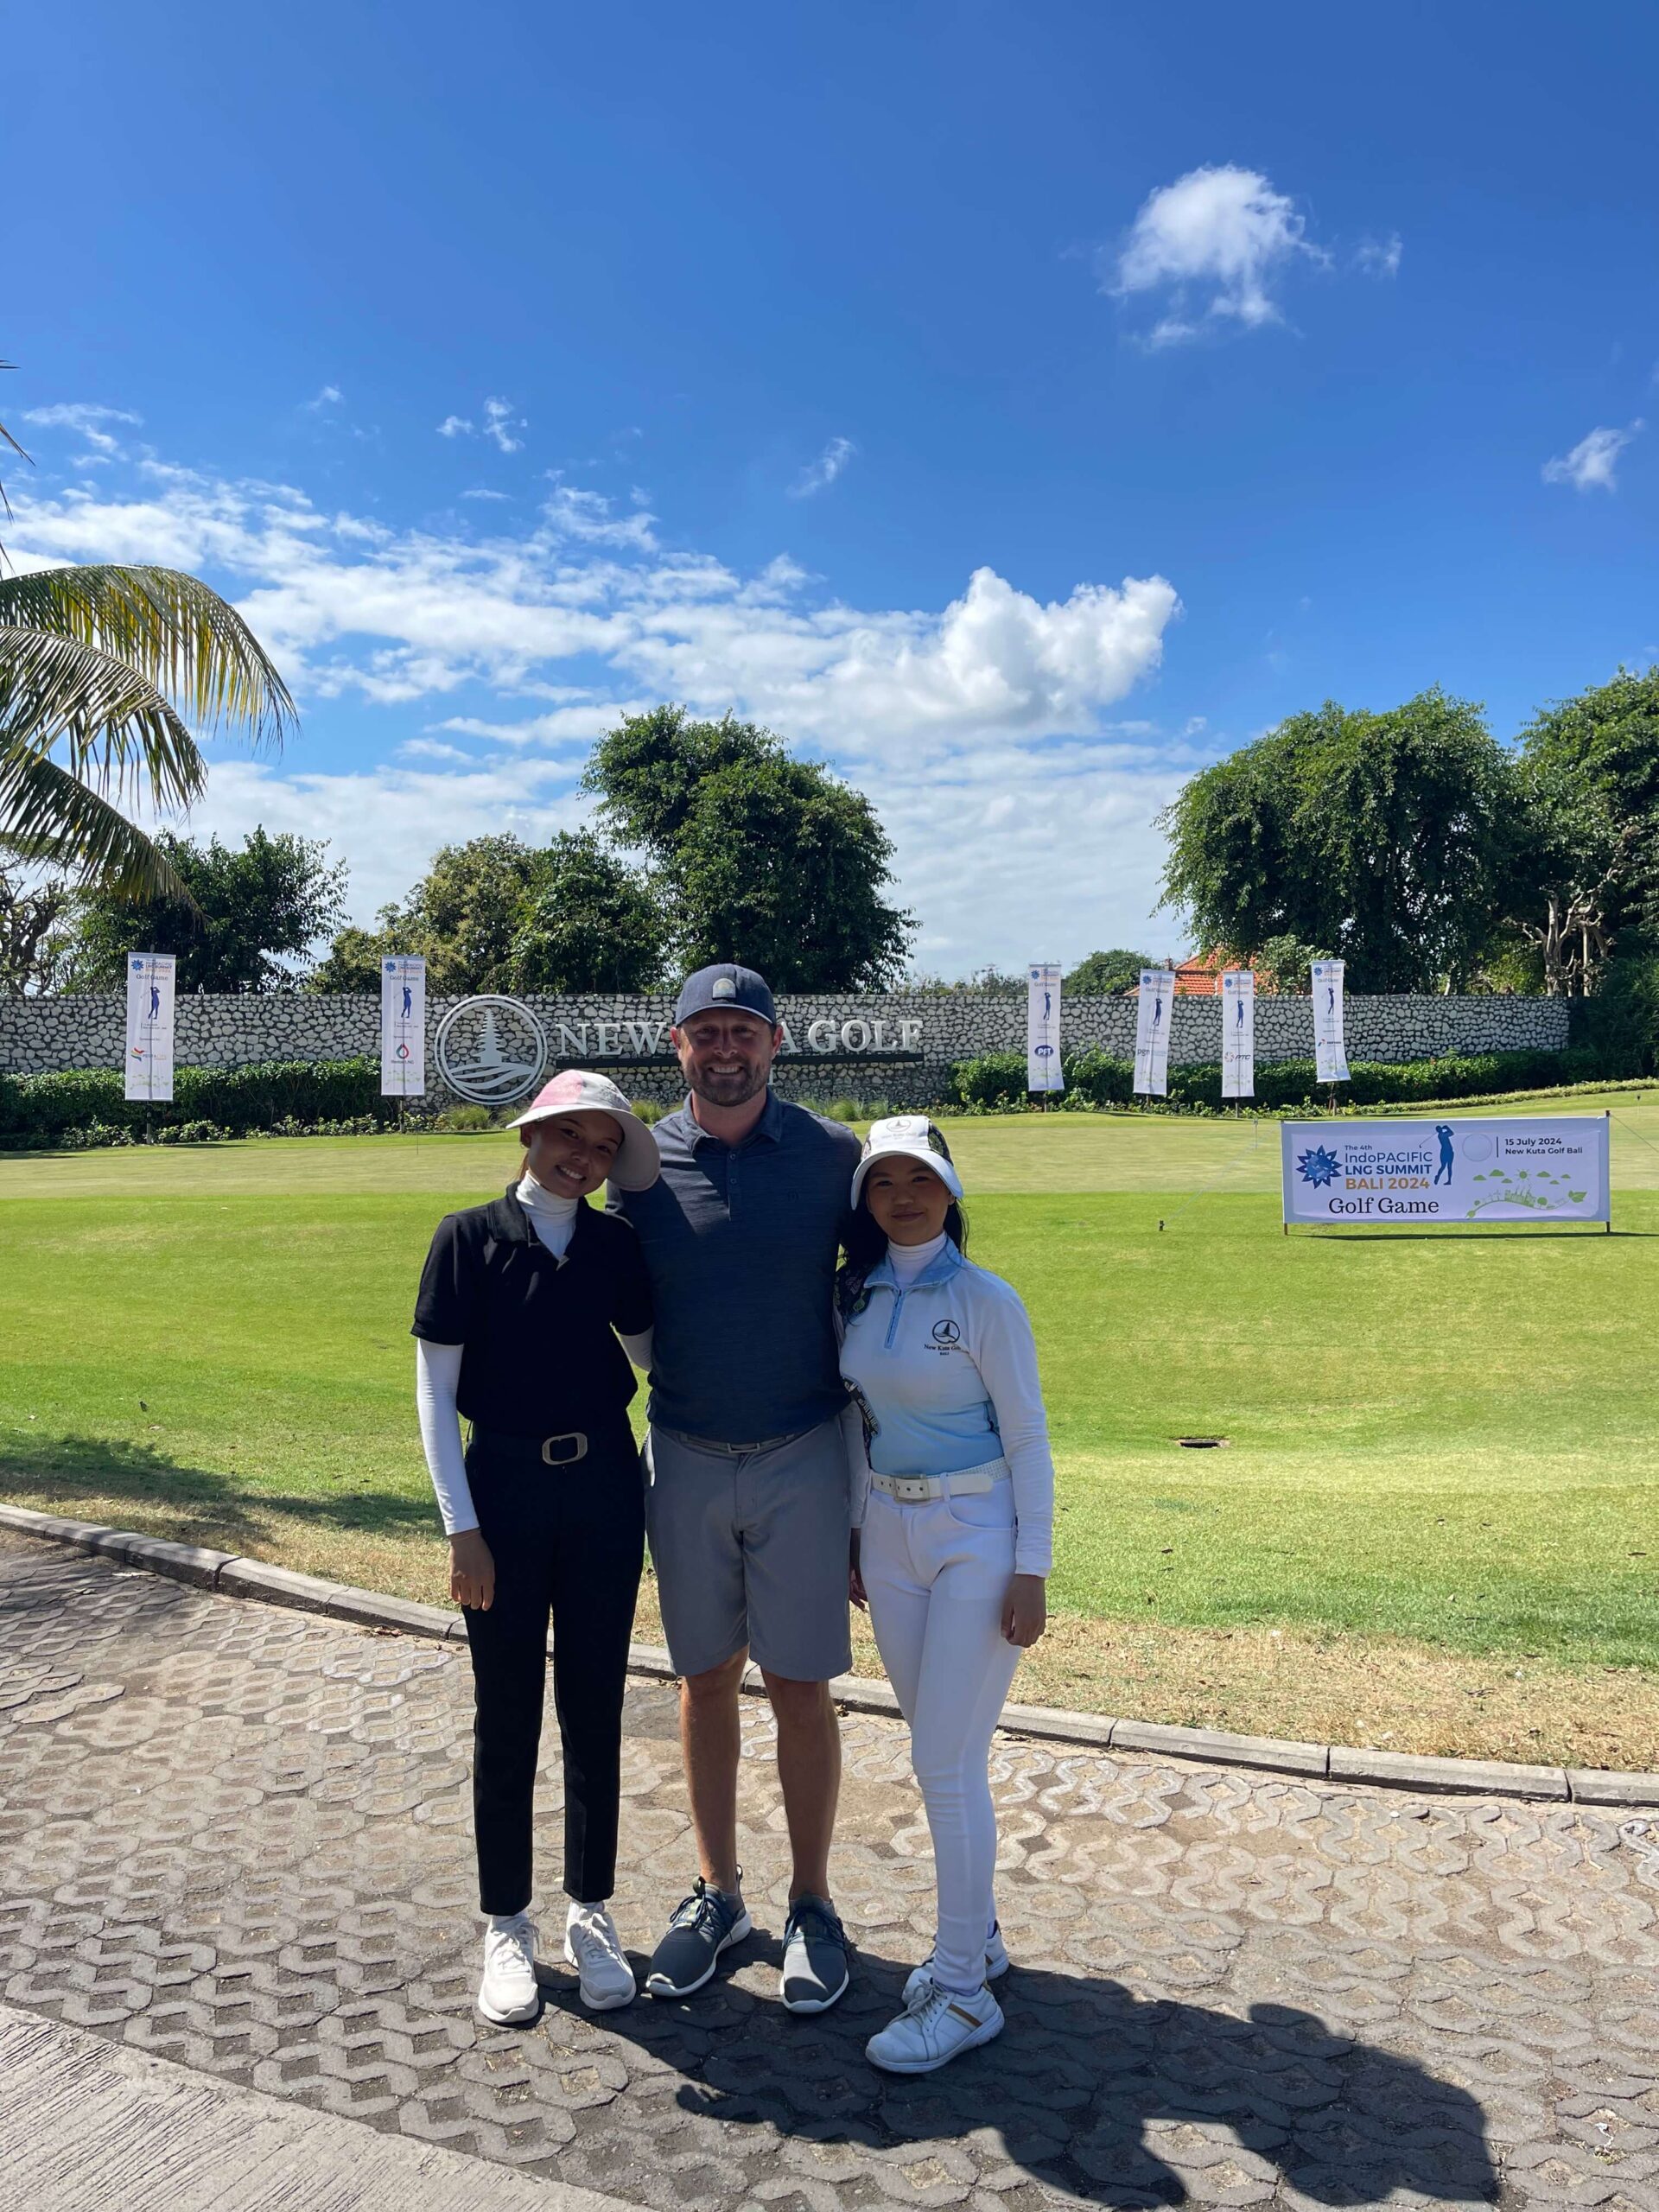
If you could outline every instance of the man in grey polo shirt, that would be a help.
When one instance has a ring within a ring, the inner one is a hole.
[[[848,1615],[849,1480],[839,1416],[846,1403],[833,1325],[833,1282],[860,1147],[851,1131],[773,1095],[768,1078],[782,1037],[769,987],[754,970],[725,963],[692,975],[678,995],[671,1035],[690,1093],[685,1107],[655,1126],[663,1173],[650,1192],[613,1192],[612,1202],[636,1228],[651,1279],[656,1317],[652,1355],[646,1520],[666,1638],[680,1681],[681,1738],[701,1872],[655,1953],[645,1986],[654,1997],[683,1997],[711,1978],[720,1952],[750,1932],[736,1858],[740,1679],[751,1656],[760,1669],[776,1719],[778,1762],[793,1863],[785,1945],[782,2001],[794,2012],[824,2011],[848,1986],[848,1944],[830,1900],[828,1863],[840,1782],[839,1730],[827,1682],[851,1665]]]

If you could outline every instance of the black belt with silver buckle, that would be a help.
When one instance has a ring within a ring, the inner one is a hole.
[[[539,1440],[531,1436],[518,1436],[474,1426],[474,1438],[486,1446],[538,1456],[544,1465],[564,1466],[575,1465],[588,1457],[589,1444],[588,1433],[577,1431],[553,1434]]]

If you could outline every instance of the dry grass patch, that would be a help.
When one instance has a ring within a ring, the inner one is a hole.
[[[1332,1634],[1317,1637],[1264,1628],[1203,1629],[1122,1624],[1058,1612],[1041,1644],[1023,1661],[1014,1690],[1018,1700],[1123,1718],[1404,1752],[1659,1772],[1659,1675],[1632,1668],[1567,1668],[1507,1657],[1478,1657],[1400,1639]],[[16,1503],[244,1554],[337,1581],[431,1603],[447,1604],[447,1555],[441,1540],[334,1529],[262,1510],[257,1494],[240,1498],[233,1520],[205,1507],[98,1496],[77,1486],[55,1497],[33,1482]],[[662,1641],[653,1580],[645,1576],[634,1634],[643,1642]],[[855,1672],[875,1679],[882,1673],[866,1619],[855,1616]]]

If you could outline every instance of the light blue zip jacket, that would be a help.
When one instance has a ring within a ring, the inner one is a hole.
[[[934,1475],[959,1471],[1005,1458],[1012,1477],[1016,1521],[1015,1572],[1046,1576],[1052,1567],[1054,1476],[1031,1324],[1019,1294],[1005,1281],[968,1262],[950,1241],[906,1287],[900,1288],[887,1256],[870,1273],[860,1303],[844,1325],[841,1370],[868,1419],[846,1422],[853,1478],[853,1525],[862,1525],[869,1470],[889,1475]]]

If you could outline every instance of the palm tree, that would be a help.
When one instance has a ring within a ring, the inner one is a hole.
[[[201,727],[239,730],[257,749],[277,748],[296,721],[294,703],[276,669],[236,611],[199,579],[178,571],[144,565],[92,565],[0,576],[0,849],[26,861],[54,864],[121,893],[190,899],[172,866],[117,803],[144,791],[157,810],[188,805],[206,788],[207,766],[184,717]],[[16,440],[0,425],[0,438],[21,454]]]

